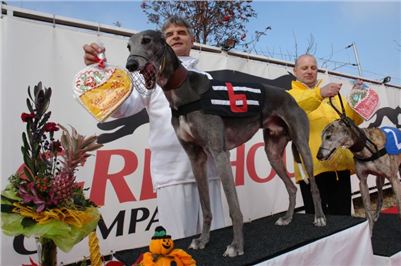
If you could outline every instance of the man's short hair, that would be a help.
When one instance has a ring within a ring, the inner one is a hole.
[[[190,36],[193,36],[193,30],[191,26],[188,22],[188,21],[181,17],[176,15],[172,15],[174,16],[170,16],[164,23],[161,28],[161,31],[164,33],[167,28],[172,24],[185,27],[187,30]]]
[[[317,61],[314,55],[310,54],[303,54],[299,56],[298,56],[295,61],[294,67],[297,67],[300,59],[304,57],[309,57],[313,58],[316,63],[317,63]]]

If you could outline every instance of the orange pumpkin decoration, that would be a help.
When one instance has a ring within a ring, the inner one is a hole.
[[[166,255],[173,250],[174,246],[174,243],[170,235],[166,235],[166,231],[162,226],[158,226],[155,230],[155,233],[150,242],[149,249],[152,254]]]
[[[162,226],[158,226],[155,230],[155,233],[150,242],[149,247],[149,252],[143,253],[143,259],[140,264],[144,266],[168,266],[172,265],[181,266],[195,266],[196,263],[192,256],[187,253],[181,249],[174,249],[174,243],[170,235],[166,235],[166,230]]]

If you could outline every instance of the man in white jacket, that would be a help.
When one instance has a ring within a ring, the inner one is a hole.
[[[157,194],[158,216],[160,224],[176,239],[194,235],[200,233],[202,219],[199,196],[189,159],[178,141],[171,123],[171,111],[167,100],[161,88],[159,86],[149,95],[142,95],[135,89],[130,96],[112,116],[118,118],[132,115],[146,108],[149,118],[150,130],[149,143],[152,154],[151,161],[151,172],[154,189]],[[183,64],[188,70],[200,72],[211,78],[208,74],[195,69],[198,60],[189,56],[194,40],[193,32],[189,24],[183,19],[173,15],[164,23],[162,30],[165,35],[166,41],[172,48]],[[221,198],[220,181],[212,161],[208,160],[209,190],[211,199],[212,217],[212,229],[220,228],[225,225]],[[93,43],[84,47],[85,54],[84,58],[86,65],[98,62],[97,55],[105,49]]]

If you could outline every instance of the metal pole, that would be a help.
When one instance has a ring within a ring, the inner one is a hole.
[[[362,72],[360,63],[359,58],[358,51],[356,45],[356,44],[354,41],[352,44],[353,49],[356,62],[358,70],[359,76],[362,77]]]

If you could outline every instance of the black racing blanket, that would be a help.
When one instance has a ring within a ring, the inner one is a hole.
[[[264,89],[262,85],[254,83],[248,83],[232,82],[216,80],[211,80],[210,87],[208,91],[201,96],[201,108],[205,113],[214,114],[224,117],[245,117],[254,116],[260,114],[264,101]]]

